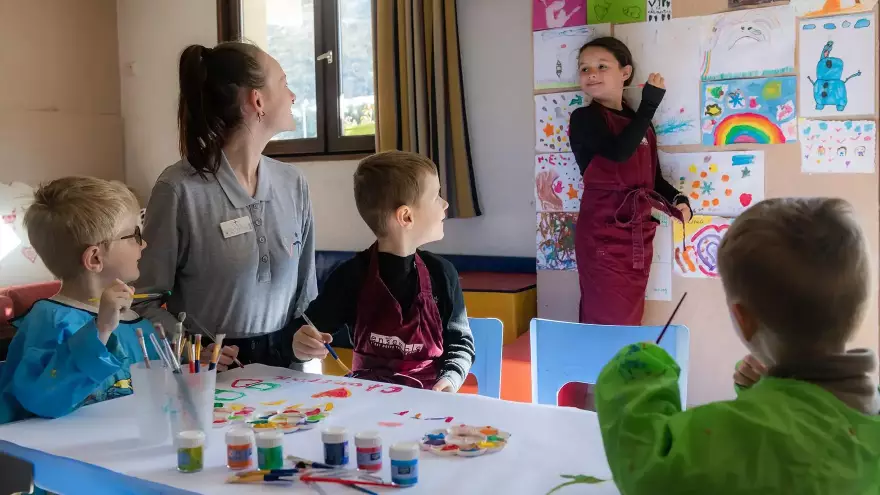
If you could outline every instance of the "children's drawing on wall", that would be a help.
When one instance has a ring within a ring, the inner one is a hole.
[[[573,27],[533,32],[534,66],[534,88],[539,90],[546,89],[574,88],[578,87],[578,62],[577,57],[579,49],[590,40],[603,36],[610,36],[611,32],[610,25],[606,25]]]
[[[872,11],[878,0],[791,0],[791,3],[795,10],[796,15],[800,17],[812,17],[834,15],[839,14]]]
[[[634,81],[646,81],[650,73],[661,72],[666,80],[666,93],[654,117],[654,125],[659,145],[701,144],[700,117],[700,84],[696,75],[700,70],[701,64],[699,44],[700,36],[700,19],[696,17],[669,20],[661,24],[649,23],[639,23],[615,26],[615,36],[629,47],[635,61]],[[629,91],[625,98],[632,108],[638,108],[641,101],[641,91]]]
[[[712,16],[701,17],[703,24],[701,45],[702,61],[702,80],[716,80],[746,77],[776,75],[794,72],[795,52],[795,23],[794,10],[788,5],[783,6],[752,9],[725,13]]]
[[[736,216],[752,205],[764,199],[765,189],[764,176],[765,172],[763,151],[725,152],[677,153],[667,153],[660,151],[659,156],[662,174],[667,181],[688,197],[695,215],[709,215]]]
[[[647,0],[587,0],[587,6],[588,10],[587,14],[588,24],[595,24],[606,23],[621,24],[633,22],[643,22],[647,20]]]
[[[578,212],[584,187],[582,176],[572,153],[554,153],[552,154],[538,154],[535,159],[536,207],[538,212]]]
[[[20,285],[37,282],[42,282],[54,279],[30,243],[23,222],[25,210],[33,202],[33,188],[26,184],[19,182],[6,183],[0,182],[0,286]]]
[[[809,173],[874,173],[875,167],[877,129],[874,121],[832,121],[801,119],[800,126],[800,139],[802,154],[802,171]]]
[[[873,115],[875,110],[876,76],[873,50],[877,36],[873,14],[858,14],[823,18],[800,20],[799,60],[801,89],[800,94],[801,117]]]
[[[649,22],[664,22],[672,19],[672,0],[647,0],[647,13],[648,11],[647,20]]]
[[[540,152],[570,152],[569,131],[569,122],[571,113],[577,108],[585,105],[585,95],[579,91],[539,95],[535,95],[536,115],[536,150]]]
[[[573,271],[577,269],[575,257],[575,227],[578,214],[574,213],[537,213],[537,270],[560,270]]]
[[[661,215],[660,224],[657,228],[653,242],[653,256],[646,288],[645,300],[651,300],[670,301],[672,294],[672,248],[673,238],[671,225],[672,221],[668,215]]]
[[[718,276],[718,249],[723,238],[733,220],[728,218],[696,215],[688,223],[683,225],[679,222],[673,222],[674,256],[674,270],[679,275],[692,278],[714,278]],[[682,244],[682,235],[686,241]]]
[[[702,121],[702,144],[720,146],[731,144],[778,144],[797,141],[796,77],[792,76],[782,77],[729,80],[730,81],[707,82],[702,83],[703,110]]]
[[[533,31],[585,25],[587,20],[587,16],[585,0],[533,0]]]

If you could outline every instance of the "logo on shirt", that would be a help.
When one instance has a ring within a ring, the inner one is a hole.
[[[291,243],[287,237],[282,237],[282,241],[286,250],[290,257],[294,256],[297,250],[297,246],[302,246],[302,242],[296,239]]]
[[[647,137],[643,137],[642,142],[641,140],[640,146],[648,146],[649,144]]]
[[[384,349],[395,349],[406,355],[420,351],[424,348],[424,344],[405,344],[398,336],[387,336],[371,333],[370,336],[370,342],[373,346]]]

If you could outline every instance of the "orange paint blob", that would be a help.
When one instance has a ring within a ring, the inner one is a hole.
[[[730,179],[729,175],[723,175],[721,180],[724,182],[728,182]]]

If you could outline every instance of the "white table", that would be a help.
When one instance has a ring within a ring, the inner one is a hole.
[[[333,402],[334,409],[328,420],[318,428],[285,435],[284,455],[294,455],[318,461],[323,461],[323,448],[320,438],[321,426],[342,426],[347,428],[351,438],[351,467],[355,466],[353,437],[358,431],[379,430],[383,440],[385,462],[380,476],[390,481],[388,447],[398,441],[417,441],[428,431],[446,426],[445,422],[412,419],[417,412],[424,418],[454,416],[453,424],[491,425],[512,433],[508,446],[500,452],[475,458],[440,458],[423,451],[420,462],[419,484],[401,493],[544,494],[564,481],[561,474],[582,474],[610,480],[610,472],[605,458],[596,416],[592,412],[502,401],[476,396],[448,394],[398,387],[366,381],[301,373],[284,368],[251,365],[218,375],[217,388],[245,392],[247,396],[234,402],[255,406],[259,411],[272,408],[259,403],[285,399],[287,405]],[[204,471],[192,475],[176,472],[176,453],[170,445],[147,447],[141,445],[133,411],[135,398],[125,397],[86,407],[66,417],[53,420],[36,419],[0,426],[0,439],[51,454],[75,459],[134,477],[200,493],[315,493],[306,487],[225,484],[230,472],[225,466],[225,428],[210,431]],[[556,493],[617,494],[613,481],[592,485],[576,485]],[[230,387],[237,379],[252,379],[279,384],[274,390],[264,391]],[[312,399],[311,395],[344,385],[353,394],[344,399]],[[322,483],[325,493],[357,493],[346,487]],[[401,422],[399,427],[380,426],[378,422]],[[404,417],[394,414],[409,411]],[[377,489],[385,493],[397,491]]]

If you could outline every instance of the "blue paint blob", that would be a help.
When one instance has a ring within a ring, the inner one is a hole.
[[[869,123],[865,124],[865,131],[868,132],[872,131],[874,128],[874,124],[872,123]]]
[[[819,128],[822,130],[827,130],[828,128],[828,124],[825,122],[820,122],[819,124]]]
[[[836,25],[833,23],[827,23],[823,25],[823,28],[827,30],[834,30],[836,29]]]
[[[804,24],[802,27],[803,30],[814,30],[816,29],[816,25],[814,24]]]
[[[865,28],[870,26],[870,19],[860,19],[854,25],[855,29]]]
[[[844,125],[847,129],[851,129],[853,124],[852,121],[846,121],[844,124]]]
[[[844,21],[841,26],[844,28],[849,28],[852,24],[848,21]]]

